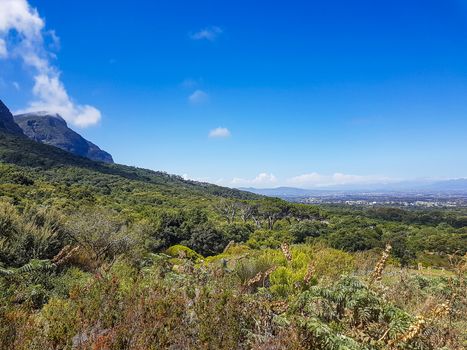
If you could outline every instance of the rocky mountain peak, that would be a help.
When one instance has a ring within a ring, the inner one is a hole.
[[[59,114],[42,111],[40,112],[27,113],[14,116],[14,120],[22,130],[24,134],[32,140],[57,147],[69,152],[92,160],[113,163],[112,155],[102,150],[97,146],[84,138],[69,127],[64,119]]]

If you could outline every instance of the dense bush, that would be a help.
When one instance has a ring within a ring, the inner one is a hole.
[[[382,234],[380,230],[374,227],[369,227],[371,228],[359,229],[351,228],[343,229],[332,232],[329,236],[329,241],[332,246],[339,249],[355,252],[356,251],[368,250],[382,245],[381,238]]]
[[[26,207],[21,214],[16,208],[10,204],[0,201],[0,264],[16,267],[26,264],[31,259],[44,259],[53,257],[65,244],[70,239],[64,226],[64,221],[62,216],[54,210],[35,207]]]
[[[467,311],[464,255],[467,250],[466,209],[414,211],[388,208],[370,210],[332,207],[325,208],[292,203],[183,179],[177,176],[124,166],[102,164],[75,157],[58,149],[1,134],[0,140],[0,349],[263,349],[459,349],[466,345],[463,336]],[[392,246],[391,252],[381,258],[381,249]]]
[[[232,245],[222,256],[226,263],[218,266],[216,258],[209,263],[191,259],[196,253],[180,246],[171,248],[168,253],[178,256],[177,265],[172,265],[170,256],[151,254],[144,266],[134,267],[122,256],[111,265],[99,269],[97,274],[87,274],[75,268],[66,269],[60,276],[49,278],[51,284],[43,287],[47,293],[45,304],[35,312],[24,305],[5,303],[9,299],[14,299],[25,292],[22,285],[1,295],[0,314],[0,348],[11,349],[194,349],[376,349],[458,349],[462,347],[462,335],[467,305],[465,282],[465,265],[460,265],[457,275],[449,273],[445,277],[391,269],[377,285],[369,285],[369,276],[349,276],[358,270],[352,255],[322,246],[299,245],[290,247],[290,258],[280,250],[248,250],[244,246]],[[393,278],[395,270],[400,272]]]

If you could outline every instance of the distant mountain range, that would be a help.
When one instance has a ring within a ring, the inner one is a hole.
[[[109,163],[113,163],[112,156],[68,127],[67,123],[60,115],[46,112],[37,112],[24,114],[13,116],[5,104],[0,100],[0,131],[4,131],[16,135],[23,135],[37,142],[57,147],[70,153],[96,161]]]
[[[316,196],[335,193],[350,193],[369,192],[373,193],[408,192],[432,193],[441,192],[448,192],[467,193],[467,178],[456,179],[440,181],[431,181],[427,180],[419,181],[409,181],[387,184],[379,184],[363,186],[363,185],[332,186],[313,189],[305,189],[290,187],[264,188],[239,188],[239,189],[261,195],[279,197],[283,198]]]
[[[424,187],[424,189],[434,191],[460,191],[467,192],[467,178],[463,178],[459,179],[455,179],[444,181],[438,181]]]

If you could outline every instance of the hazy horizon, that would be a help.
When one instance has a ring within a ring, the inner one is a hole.
[[[323,183],[312,186],[311,185],[301,186],[294,186],[280,185],[267,187],[261,186],[237,186],[234,188],[245,189],[263,189],[268,190],[286,188],[286,189],[315,190],[359,190],[416,190],[431,185],[448,183],[467,180],[464,176],[459,178],[423,178],[403,180],[395,180],[388,182],[360,183],[354,182],[330,183]]]

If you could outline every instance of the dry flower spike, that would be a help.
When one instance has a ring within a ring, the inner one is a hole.
[[[389,257],[392,247],[390,244],[387,244],[385,249],[383,252],[381,257],[375,267],[373,272],[371,276],[370,283],[372,283],[375,281],[380,281],[382,276],[382,273],[386,264],[387,260]]]
[[[286,259],[290,262],[292,260],[292,256],[289,245],[288,243],[282,243],[281,245],[281,249]]]

